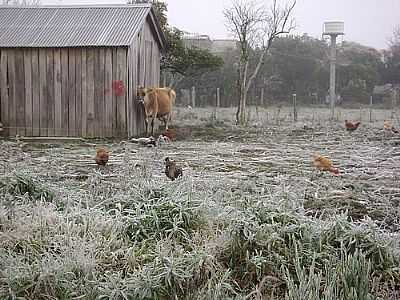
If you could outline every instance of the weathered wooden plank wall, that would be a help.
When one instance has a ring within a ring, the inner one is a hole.
[[[14,96],[15,94],[15,100],[16,108],[15,112],[16,120],[17,134],[24,136],[25,134],[25,94],[25,89],[20,87],[20,82],[25,82],[24,65],[24,55],[23,51],[19,51],[15,53],[15,76],[16,84],[14,85],[15,91]]]
[[[81,136],[82,134],[82,79],[82,53],[81,49],[77,49],[75,53],[75,80],[76,84],[75,89],[75,122],[75,136]]]
[[[137,128],[135,120],[137,120],[135,117],[135,105],[136,95],[133,94],[135,89],[134,84],[136,83],[135,78],[136,71],[134,70],[133,66],[135,66],[135,48],[130,47],[128,50],[127,61],[128,68],[127,72],[128,76],[128,89],[127,114],[127,118],[128,136],[133,136],[137,132]]]
[[[76,49],[68,49],[68,90],[69,88],[68,97],[68,136],[74,137],[78,135],[76,129],[76,101],[75,97],[76,93],[75,68]]]
[[[137,86],[154,87],[159,86],[160,80],[160,48],[155,38],[154,37],[155,35],[149,21],[147,21],[130,47],[129,46],[127,61],[128,68],[127,72],[128,82],[128,95],[126,109],[127,109],[126,113],[128,117],[127,123],[129,136],[134,136],[142,134],[144,131],[144,107],[137,100]]]
[[[117,49],[117,66],[116,64],[117,72],[117,78],[119,79],[113,82],[116,95],[117,115],[117,133],[127,132],[127,125],[126,121],[127,117],[126,112],[126,98],[127,94],[126,92],[127,86],[126,81],[127,83],[127,78],[126,74],[127,68],[126,69],[127,61],[127,52],[123,49]]]
[[[46,51],[46,77],[47,99],[47,118],[48,136],[55,136],[55,92],[54,71],[55,67],[54,60],[54,51]]]
[[[95,129],[95,107],[94,100],[95,102],[94,95],[95,97],[94,90],[95,86],[94,85],[94,69],[95,59],[94,55],[95,53],[94,49],[87,49],[86,54],[86,87],[81,88],[86,88],[86,92],[87,118],[87,131],[86,136],[90,137],[94,137]]]
[[[9,118],[9,122],[10,126],[8,126],[10,135],[16,135],[16,125],[17,127],[16,120],[16,101],[15,92],[16,88],[15,67],[15,52],[11,52],[7,53],[7,65],[8,71],[7,69],[8,77],[8,83],[6,87],[7,88],[9,93],[8,97],[9,105],[9,112],[8,110]],[[7,124],[3,125],[7,127]]]
[[[47,80],[46,71],[46,49],[39,49],[39,74],[38,74],[40,86],[39,89],[39,94],[40,108],[39,106],[40,114],[40,136],[47,136],[49,127],[48,126],[48,108],[47,85],[46,78]],[[21,88],[25,88],[22,85]]]
[[[54,105],[55,109],[54,113],[55,129],[55,136],[61,136],[63,132],[62,131],[62,84],[61,75],[61,50],[59,49],[55,49],[54,54]]]
[[[32,136],[33,134],[32,112],[33,107],[32,102],[32,68],[30,51],[28,50],[24,50],[24,71],[25,79],[24,77],[25,83],[25,117],[26,135],[28,136]]]
[[[87,57],[87,53],[86,48],[83,48],[81,54],[81,92],[82,104],[81,109],[82,121],[81,136],[87,136],[87,120],[88,119],[83,116],[87,116]]]
[[[128,63],[137,67],[136,52],[128,62],[128,47],[110,48],[91,48],[50,48],[0,49],[0,119],[5,129],[2,133],[6,135],[47,136],[119,137],[138,133],[143,118],[138,119],[137,106],[134,102],[138,75],[136,74],[137,68],[128,68]]]
[[[104,122],[105,130],[105,136],[108,137],[112,136],[113,130],[113,94],[112,89],[113,67],[113,60],[112,49],[108,48],[105,53],[105,87],[104,85],[105,91],[105,124]]]
[[[68,53],[68,49],[61,49],[61,136],[68,136],[69,128],[69,113],[68,115],[69,107],[69,102],[68,104],[69,96],[69,76]]]
[[[100,137],[105,137],[107,129],[105,125],[106,118],[105,113],[105,96],[106,92],[105,85],[105,50],[104,48],[100,48],[98,53],[99,59],[99,69],[97,73],[100,75],[98,79],[98,86],[99,92],[98,90],[99,98],[98,97],[97,102],[96,106],[98,106],[98,115],[96,116],[97,122],[99,125],[98,129],[100,133],[96,135]],[[126,131],[122,133],[120,134],[122,135],[126,135]],[[124,49],[122,50],[125,52],[125,56],[126,54],[126,50]]]
[[[8,114],[9,108],[8,93],[7,66],[8,62],[7,61],[7,52],[5,51],[1,51],[0,56],[0,101],[0,110],[1,112],[0,119],[4,127],[5,126],[10,123],[9,122],[9,112]],[[3,130],[4,135],[8,136],[9,132],[8,128],[5,127]]]
[[[33,104],[32,117],[33,122],[32,135],[35,136],[39,136],[40,134],[40,106],[39,91],[40,87],[39,76],[39,53],[38,49],[32,49],[31,52],[32,74],[32,106]],[[11,126],[11,124],[8,125]]]

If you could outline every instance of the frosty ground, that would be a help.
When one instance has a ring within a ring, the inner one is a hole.
[[[234,126],[234,110],[198,108],[176,108],[173,124],[179,133],[177,141],[153,149],[126,141],[89,140],[66,143],[1,140],[0,167],[1,206],[0,211],[0,292],[1,298],[52,299],[343,299],[396,299],[400,281],[398,233],[400,221],[399,207],[400,197],[400,136],[383,133],[383,120],[393,118],[393,124],[398,125],[396,115],[387,110],[374,110],[370,120],[369,110],[336,110],[336,122],[328,122],[329,110],[319,108],[300,108],[298,122],[294,124],[290,108],[250,108],[250,123],[245,127]],[[311,166],[314,152],[329,156],[340,170],[340,177],[319,173]],[[184,177],[172,183],[164,174],[164,159],[168,156],[176,160],[183,168]],[[96,147],[105,146],[112,151],[109,165],[103,168],[96,166],[93,159]],[[358,131],[350,133],[344,130],[343,119],[360,120],[362,124]]]

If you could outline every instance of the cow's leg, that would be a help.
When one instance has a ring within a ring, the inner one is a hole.
[[[148,119],[146,116],[145,121],[145,125],[146,133],[145,133],[147,138],[148,134]]]
[[[154,136],[154,122],[155,118],[152,118],[151,124],[152,130],[151,131],[151,135]]]
[[[172,121],[172,111],[171,111],[168,116],[168,121],[171,125]]]
[[[168,130],[168,122],[170,119],[170,115],[169,115],[165,117],[164,116],[165,130]]]

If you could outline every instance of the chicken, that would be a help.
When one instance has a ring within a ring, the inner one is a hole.
[[[98,149],[96,154],[95,161],[97,165],[105,166],[107,163],[109,159],[109,153],[106,149],[102,148],[101,148],[99,149]]]
[[[384,123],[384,130],[389,131],[390,131],[397,134],[398,133],[400,132],[396,129],[394,127],[389,121],[385,120]]]
[[[182,168],[176,165],[176,162],[171,160],[167,157],[166,159],[165,157],[165,172],[166,176],[172,180],[172,181],[183,175]]]
[[[335,175],[339,175],[339,172],[338,168],[333,167],[332,161],[328,158],[318,154],[314,155],[314,165],[318,170],[323,171],[328,171],[334,174]]]
[[[345,126],[347,131],[354,131],[358,128],[361,123],[362,122],[357,122],[353,123],[347,120],[345,120]]]
[[[156,141],[157,146],[160,146],[170,143],[171,141],[167,136],[161,135],[157,138],[157,143]]]
[[[130,141],[134,143],[138,143],[144,146],[156,146],[156,142],[155,138],[151,136],[152,137],[132,138]]]

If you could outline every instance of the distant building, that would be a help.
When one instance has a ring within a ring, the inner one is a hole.
[[[374,86],[373,93],[373,94],[380,95],[390,94],[392,90],[393,89],[392,84],[384,84],[386,85]]]
[[[214,53],[220,53],[228,51],[237,49],[237,41],[230,39],[219,39],[213,40],[207,35],[203,35],[194,33],[184,32],[183,39],[184,45],[187,47],[194,47],[202,49],[208,50]]]
[[[191,48],[195,47],[198,48],[202,49],[211,50],[212,46],[212,42],[209,36],[208,35],[204,35],[196,34],[185,32],[182,38],[185,46]]]
[[[212,41],[212,47],[211,51],[215,53],[219,53],[224,52],[236,50],[238,48],[237,46],[238,42],[236,40],[230,39],[217,39]]]

